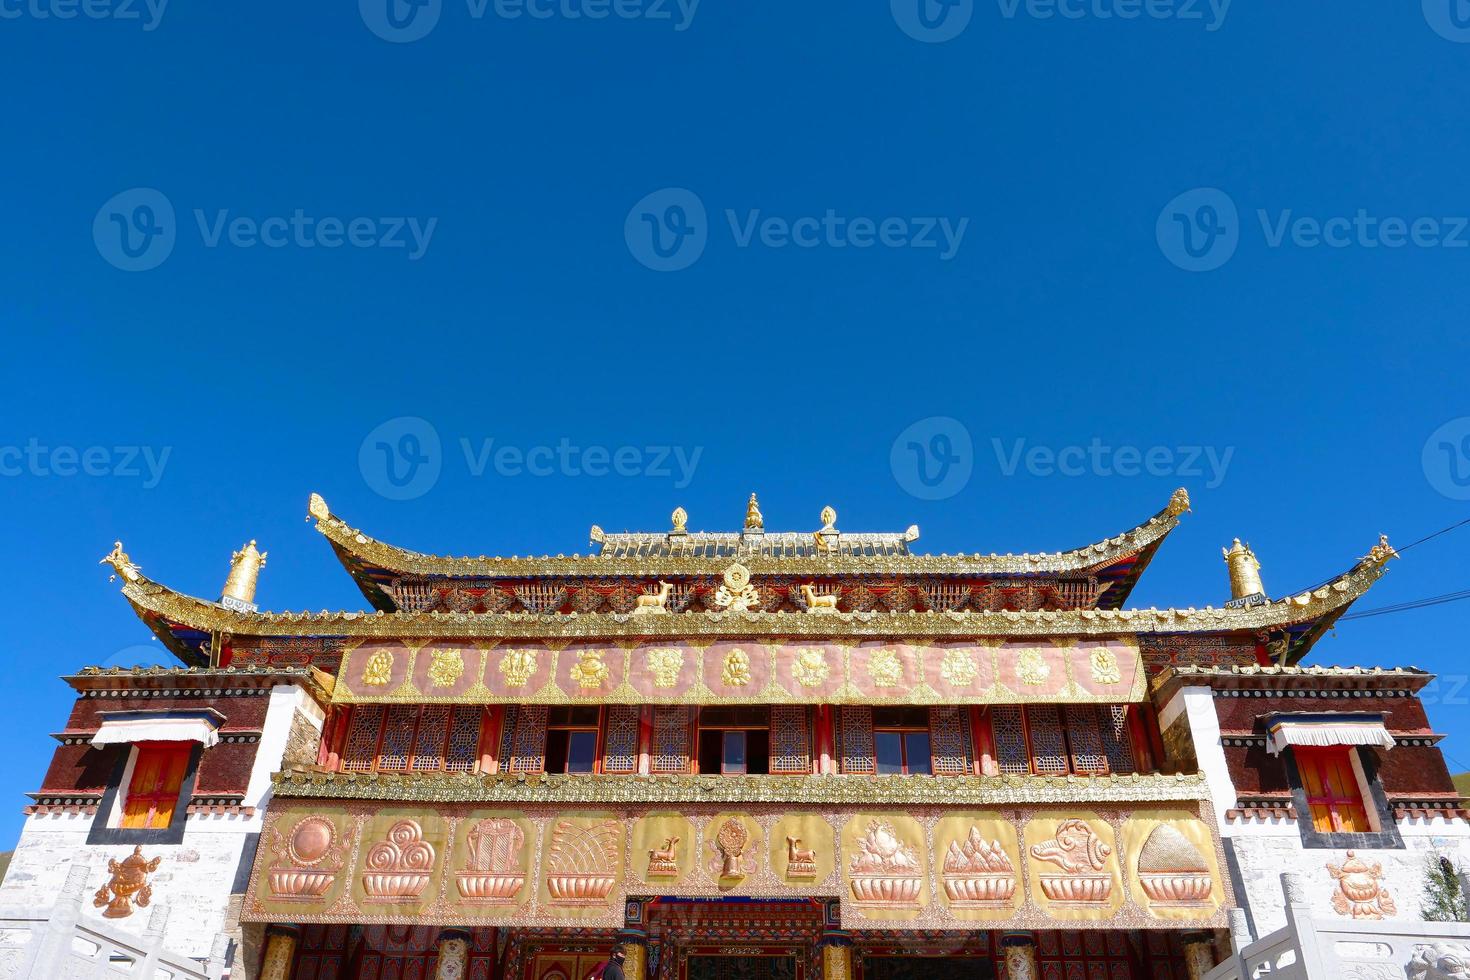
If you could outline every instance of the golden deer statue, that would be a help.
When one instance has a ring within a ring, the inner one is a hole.
[[[659,581],[659,590],[655,593],[638,595],[636,599],[635,615],[662,614],[667,612],[666,605],[672,589],[671,583]]]
[[[814,588],[810,585],[801,585],[801,591],[806,603],[807,611],[811,613],[829,613],[837,611],[839,595],[835,594],[825,595],[816,593]]]

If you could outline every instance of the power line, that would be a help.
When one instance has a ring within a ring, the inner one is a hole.
[[[1470,598],[1470,589],[1436,596],[1418,599],[1348,614],[1340,617],[1338,622],[1361,619],[1441,605]]]

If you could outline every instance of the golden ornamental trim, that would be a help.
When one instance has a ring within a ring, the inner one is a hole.
[[[546,774],[343,774],[294,769],[272,775],[276,795],[285,798],[354,800],[424,803],[581,804],[669,806],[680,804],[732,804],[932,806],[992,806],[1192,801],[1209,799],[1205,779],[1199,774],[1042,777],[1025,776],[965,777],[903,776],[573,776]]]

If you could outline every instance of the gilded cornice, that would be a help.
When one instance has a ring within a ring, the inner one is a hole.
[[[1202,686],[1225,692],[1268,692],[1304,690],[1319,693],[1346,691],[1374,694],[1397,692],[1416,693],[1434,680],[1435,675],[1413,667],[1400,668],[1316,666],[1213,666],[1179,665],[1167,668],[1154,679],[1152,686],[1156,697],[1165,700],[1181,687]]]
[[[88,666],[76,674],[62,677],[78,693],[111,691],[184,690],[211,693],[227,690],[269,689],[278,685],[291,684],[302,688],[321,704],[330,703],[336,677],[313,666],[252,666],[220,668],[151,666],[123,668]]]
[[[1200,774],[1048,777],[1026,776],[968,777],[901,776],[611,776],[432,774],[406,775],[326,773],[295,768],[273,775],[275,795],[282,797],[426,803],[611,804],[740,804],[931,806],[989,806],[1187,801],[1209,799],[1205,780]]]
[[[941,554],[937,555],[832,553],[779,556],[755,550],[738,558],[753,575],[772,574],[833,575],[878,574],[995,576],[999,575],[1082,574],[1106,567],[1158,544],[1177,524],[1189,505],[1188,493],[1180,489],[1164,509],[1140,525],[1113,537],[1070,551],[1017,554]],[[382,568],[401,575],[470,578],[571,577],[617,575],[664,576],[718,575],[731,564],[731,556],[636,556],[571,555],[454,557],[429,555],[394,546],[368,536],[331,513],[322,497],[312,494],[308,514],[345,561],[353,560],[363,567]]]
[[[450,612],[386,613],[379,611],[244,613],[173,591],[137,573],[123,581],[123,594],[145,618],[157,617],[198,630],[246,636],[325,636],[399,638],[504,638],[785,637],[872,638],[897,637],[1055,637],[1240,632],[1267,632],[1337,616],[1383,574],[1386,556],[1370,555],[1341,577],[1308,592],[1244,608],[1125,609],[1121,610],[910,612],[839,612],[819,616],[790,613],[733,612],[641,617],[625,614],[454,613]]]

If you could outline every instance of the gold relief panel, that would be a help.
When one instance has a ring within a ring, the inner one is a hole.
[[[505,810],[481,811],[467,812],[456,821],[450,864],[452,886],[445,900],[488,910],[520,908],[531,899],[538,827],[521,812]]]
[[[1076,814],[1035,818],[1026,824],[1023,838],[1033,900],[1044,913],[1056,919],[1101,920],[1112,917],[1122,905],[1125,897],[1122,883],[1117,843],[1112,825],[1094,813],[1079,810]]]
[[[517,644],[507,644],[487,651],[482,681],[485,688],[496,698],[526,700],[547,686],[556,654],[546,647]]]
[[[268,814],[257,855],[251,897],[257,908],[274,913],[283,920],[304,912],[324,912],[337,904],[346,891],[356,836],[356,821],[338,805],[308,809],[272,809]]]
[[[996,812],[981,812],[949,814],[937,822],[934,829],[934,860],[939,882],[938,900],[954,918],[964,920],[1003,920],[1012,918],[1025,901],[1025,890],[1021,883],[1023,865],[1015,824]]]
[[[996,651],[991,645],[966,642],[953,643],[938,643],[924,647],[925,680],[944,702],[954,702],[985,697],[996,687],[995,663]]]
[[[815,813],[785,815],[772,826],[768,848],[770,866],[778,879],[785,884],[797,889],[827,882],[832,877],[837,865],[835,836],[831,823],[824,817]]]
[[[1124,851],[1128,855],[1130,898],[1153,917],[1166,920],[1196,920],[1213,915],[1224,903],[1224,893],[1216,857],[1216,848],[1208,828],[1194,811],[1183,810],[1150,811],[1146,816],[1135,816],[1124,823],[1121,833]]]
[[[437,812],[420,808],[390,808],[380,810],[361,820],[357,831],[360,836],[357,863],[352,873],[351,892],[354,901],[369,907],[392,907],[394,915],[414,915],[430,907],[439,898],[443,860],[448,840],[447,821]]]
[[[701,863],[705,876],[722,891],[737,890],[746,879],[757,875],[761,870],[761,855],[765,846],[765,834],[755,818],[747,814],[721,813],[708,820],[703,827],[704,848]]]
[[[1078,690],[1084,695],[1099,698],[1129,699],[1133,691],[1140,688],[1144,682],[1135,653],[1138,646],[1118,640],[1080,643],[1068,649],[1066,654],[1073,679]]]
[[[1063,696],[1070,688],[1067,666],[1066,650],[1052,643],[1042,641],[1004,644],[997,652],[998,659],[997,672],[1000,684],[1009,691],[1024,698],[1046,699]]]
[[[772,648],[759,640],[749,641],[724,641],[716,642],[698,651],[705,686],[720,700],[734,700],[763,701],[762,695],[771,684]]]
[[[347,689],[343,692],[369,699],[387,698],[397,693],[409,676],[413,652],[405,643],[394,641],[368,641],[344,656],[340,673],[339,685],[345,683]]]
[[[604,917],[620,903],[623,894],[625,821],[616,814],[578,812],[574,814],[551,816],[544,821],[541,879],[538,885],[537,900],[542,916],[552,918],[577,918]]]
[[[416,652],[412,671],[413,685],[421,693],[431,698],[452,700],[464,697],[477,687],[483,668],[484,651],[472,644],[439,642],[426,645]]]
[[[784,692],[783,700],[794,700],[813,703],[821,703],[841,689],[846,682],[845,649],[835,643],[807,642],[782,644],[775,652],[775,673],[778,687]]]
[[[696,864],[696,832],[694,826],[688,819],[677,813],[650,813],[634,822],[631,835],[630,866],[631,874],[650,884],[663,886],[678,885],[688,881]]]
[[[924,680],[920,650],[909,644],[901,642],[881,643],[860,643],[849,652],[852,685],[859,691],[869,693],[884,699],[891,699],[911,690]]]
[[[927,861],[928,845],[924,826],[911,815],[897,813],[867,813],[855,815],[847,821],[842,832],[842,861],[847,890],[843,904],[853,906],[866,918],[876,920],[904,920],[916,918],[921,910],[930,904]]]
[[[558,653],[555,683],[570,698],[599,698],[609,694],[622,685],[626,669],[627,650],[617,645],[583,645],[575,644]]]
[[[683,698],[694,686],[700,674],[699,650],[683,643],[645,644],[632,651],[633,669],[629,677],[629,685],[639,694],[651,700],[667,700]]]

